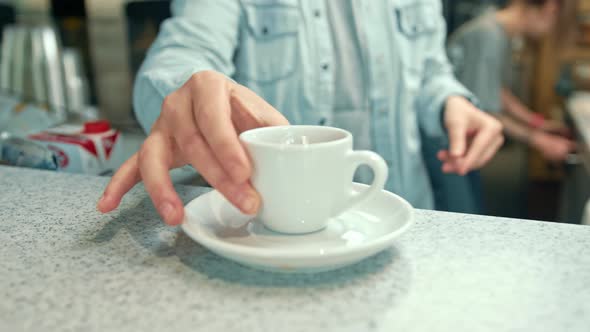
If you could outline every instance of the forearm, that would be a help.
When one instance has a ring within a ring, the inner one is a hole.
[[[509,137],[521,142],[528,144],[532,133],[532,131],[528,126],[524,125],[519,121],[506,114],[497,114],[496,116],[501,123],[503,124],[505,133]]]
[[[241,17],[241,10],[238,2],[233,0],[219,0],[215,1],[199,0],[177,0],[172,3],[173,17],[164,22],[156,40],[152,46],[135,80],[133,101],[135,113],[144,130],[149,131],[153,123],[159,115],[162,103],[165,97],[182,86],[193,74],[207,70],[213,70],[229,76],[234,72],[233,55],[238,42],[238,27]]]
[[[501,97],[503,110],[512,116],[516,119],[527,125],[533,123],[535,118],[537,115],[533,112],[528,109],[522,102],[507,89],[503,88],[501,91]]]
[[[422,132],[427,136],[444,138],[446,133],[442,125],[441,117],[443,117],[446,104],[450,97],[455,96],[465,97],[471,101],[475,99],[471,92],[468,90],[454,77],[452,67],[449,62],[444,47],[446,36],[446,29],[445,22],[442,16],[442,8],[437,8],[439,15],[432,19],[436,21],[436,28],[428,37],[427,47],[421,51],[425,53],[423,79],[419,94],[416,101],[416,107],[418,110],[418,119]]]

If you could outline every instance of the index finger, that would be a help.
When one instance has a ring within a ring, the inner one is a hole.
[[[103,213],[107,213],[115,209],[119,204],[123,196],[141,180],[138,164],[138,155],[136,152],[132,157],[125,162],[123,164],[115,173],[111,179],[97,205],[98,210]]]

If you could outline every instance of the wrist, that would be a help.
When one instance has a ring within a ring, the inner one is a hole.
[[[531,130],[530,134],[529,135],[529,145],[533,146],[534,147],[539,147],[543,138],[544,134],[541,130]]]
[[[546,121],[545,117],[542,115],[538,113],[533,113],[535,114],[532,114],[529,120],[529,126],[532,128],[537,129],[541,128],[545,125]]]
[[[444,108],[441,113],[441,118],[443,125],[445,125],[447,121],[448,114],[451,109],[460,109],[467,105],[471,105],[471,104],[468,99],[462,96],[458,95],[452,95],[447,97],[446,102],[445,100]]]
[[[451,95],[447,97],[445,104],[445,109],[446,109],[457,103],[469,103],[469,101],[464,97],[460,95]]]

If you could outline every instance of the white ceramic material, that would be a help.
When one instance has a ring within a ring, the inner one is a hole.
[[[323,229],[329,220],[361,202],[381,192],[387,177],[388,169],[386,163],[378,154],[368,151],[352,151],[353,139],[350,133],[342,129],[320,126],[280,126],[254,129],[241,134],[240,138],[247,149],[253,164],[252,184],[261,195],[262,205],[257,218],[274,231],[292,234],[300,234],[314,232]],[[352,190],[353,176],[356,169],[362,164],[370,166],[374,173],[374,180],[371,187],[360,193]]]
[[[398,196],[384,190],[329,221],[324,229],[314,233],[298,235],[289,235],[270,231],[259,222],[239,212],[216,191],[200,196],[185,206],[185,219],[182,227],[186,234],[210,250],[231,260],[259,269],[283,272],[315,272],[331,270],[349,265],[371,256],[391,246],[394,240],[413,223],[414,212],[410,204]],[[354,184],[353,189],[358,192],[369,189],[366,185]]]

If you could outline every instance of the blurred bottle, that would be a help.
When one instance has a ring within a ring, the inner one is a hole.
[[[65,88],[67,103],[67,108],[70,114],[70,118],[76,118],[77,120],[84,121],[94,120],[98,119],[98,109],[90,105],[90,97],[89,84],[84,72],[83,63],[79,51],[74,48],[65,48],[63,51],[63,66],[64,70]]]
[[[58,159],[56,154],[50,149],[42,145],[26,139],[4,132],[0,134],[0,164],[4,164],[19,167],[24,167],[48,170],[58,170]]]
[[[88,86],[88,96],[91,104],[96,104],[94,77],[92,70],[88,33],[86,5],[84,0],[51,0],[51,13],[64,47],[76,50],[80,59],[80,67],[83,71],[82,76],[88,78],[87,84]]]
[[[0,86],[2,90],[0,96],[0,131],[6,131],[18,135],[24,135],[54,126],[66,120],[65,101],[63,90],[63,76],[61,70],[61,66],[59,42],[53,30],[49,27],[30,28],[25,26],[12,26],[5,27],[3,34],[3,41],[0,58]]]

